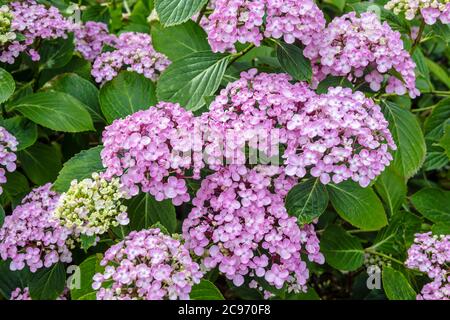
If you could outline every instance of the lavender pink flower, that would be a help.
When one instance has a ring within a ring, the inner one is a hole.
[[[251,43],[259,47],[264,37],[281,38],[288,43],[293,43],[296,39],[300,40],[303,44],[308,44],[311,40],[313,34],[322,30],[325,25],[325,20],[322,12],[312,0],[217,0],[214,4],[214,11],[202,24],[207,32],[209,42],[214,52],[236,51],[234,46],[236,42],[245,43]]]
[[[30,295],[29,289],[30,288],[26,287],[22,289],[21,288],[17,288],[11,292],[11,295],[10,300],[32,300],[31,296]],[[69,293],[68,289],[66,288],[59,298],[55,299],[58,300],[67,300],[67,297]]]
[[[201,143],[197,144],[193,138],[192,134],[194,127],[194,117],[192,113],[184,109],[177,104],[161,102],[147,110],[139,111],[123,119],[115,120],[110,126],[106,127],[103,133],[103,140],[104,148],[101,154],[103,164],[106,168],[105,178],[120,177],[123,188],[130,195],[136,195],[140,190],[151,194],[159,201],[170,198],[176,206],[190,199],[184,177],[187,170],[193,169],[194,178],[199,178],[200,170],[203,165],[201,159]],[[200,153],[200,161],[193,161],[190,151],[196,151]]]
[[[413,245],[408,249],[408,257],[405,263],[408,268],[415,269],[427,274],[432,281],[424,286],[421,292],[417,297],[418,300],[450,300],[450,286],[449,279],[450,271],[449,267],[450,259],[450,235],[433,236],[431,232],[420,234],[416,234]]]
[[[194,207],[183,223],[183,235],[188,249],[201,259],[203,267],[209,270],[216,268],[237,286],[242,286],[246,278],[257,281],[261,278],[280,290],[286,283],[289,291],[304,291],[309,274],[306,264],[300,256],[304,252],[310,261],[324,263],[324,257],[319,251],[319,243],[312,225],[298,226],[296,217],[289,217],[284,206],[284,196],[295,183],[295,179],[287,178],[283,175],[270,176],[255,169],[249,169],[244,166],[232,165],[207,177],[202,181],[201,186],[192,202]]]
[[[193,285],[199,283],[203,275],[197,263],[193,262],[188,252],[179,241],[164,234],[158,229],[150,229],[137,232],[133,231],[122,241],[114,245],[107,250],[101,263],[105,269],[103,273],[97,273],[94,277],[93,287],[97,292],[97,300],[157,300],[168,299],[173,300],[177,299],[188,300]]]
[[[0,126],[0,194],[4,193],[1,185],[2,184],[6,183],[7,180],[6,175],[6,171],[11,172],[16,171],[16,163],[17,157],[15,153],[17,151],[17,147],[18,143],[17,139],[4,128]]]
[[[24,40],[17,38],[0,46],[0,62],[13,64],[20,53],[25,52],[30,56],[33,61],[37,61],[41,58],[33,46],[36,41],[41,40],[63,38],[67,38],[68,34],[73,28],[73,24],[62,16],[56,7],[45,7],[44,5],[38,4],[33,0],[25,0],[27,1],[13,2],[10,5],[11,11],[13,18],[10,31],[23,36]]]
[[[0,257],[4,260],[11,259],[10,270],[21,270],[27,265],[32,273],[43,267],[47,268],[60,261],[68,263],[73,259],[66,243],[71,231],[60,226],[59,222],[53,218],[52,214],[58,201],[59,195],[51,190],[51,183],[35,189],[23,199],[21,204],[15,208],[11,215],[6,216],[2,227],[0,230]]]
[[[336,18],[321,32],[317,32],[310,44],[305,47],[304,54],[313,61],[314,80],[316,84],[328,75],[337,76],[344,76],[354,82],[360,79],[368,82],[373,91],[379,91],[383,81],[386,76],[388,81],[386,92],[402,95],[409,91],[410,98],[414,98],[420,94],[415,85],[415,75],[414,70],[416,66],[409,54],[404,48],[400,33],[392,30],[387,22],[381,23],[374,12],[363,12],[359,18],[354,11]],[[395,70],[403,79],[398,79],[393,75],[389,75],[390,70]]]
[[[89,61],[94,61],[102,52],[104,46],[112,46],[117,40],[115,36],[109,33],[107,25],[101,22],[88,21],[87,23],[77,25],[74,31],[75,41],[75,47],[76,51],[80,52],[85,59]]]
[[[115,50],[105,52],[96,57],[93,63],[92,70],[92,74],[97,82],[100,83],[112,80],[117,75],[120,70],[125,70],[132,71],[141,74],[155,82],[161,73],[167,68],[170,62],[165,55],[158,52],[153,48],[150,35],[144,33],[126,32],[119,35],[111,45]]]

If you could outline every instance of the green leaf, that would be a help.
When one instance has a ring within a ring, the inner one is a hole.
[[[29,270],[25,268],[20,271],[10,271],[10,260],[0,260],[0,297],[2,296],[6,299],[10,299],[10,293],[17,288],[24,288],[28,286],[28,280],[31,274]]]
[[[156,201],[150,194],[142,193],[128,201],[127,203],[130,222],[130,226],[132,230],[140,230],[149,228],[156,223],[159,222],[171,233],[175,232],[177,224],[175,208],[170,200]]]
[[[92,78],[91,73],[91,64],[87,61],[82,58],[77,56],[73,56],[69,63],[64,66],[60,68],[48,69],[43,70],[39,76],[38,83],[41,88],[47,82],[56,76],[65,73],[74,73],[87,80],[89,80]]]
[[[416,293],[404,275],[400,272],[388,266],[383,267],[382,275],[383,287],[387,297],[391,300],[416,300]]]
[[[158,51],[164,54],[172,61],[174,61],[193,53],[197,52],[210,50],[205,31],[193,21],[188,21],[180,25],[164,28],[158,23],[153,24],[151,30],[153,47]]]
[[[302,224],[309,223],[320,216],[324,212],[327,207],[329,198],[326,187],[316,178],[305,181],[298,184],[290,190],[286,198],[285,205],[289,215],[297,217],[299,222]]]
[[[69,132],[77,132],[90,131],[94,129],[91,117],[85,106],[80,101],[65,93],[59,92],[42,92],[25,96],[16,102],[11,110],[18,111],[23,115],[34,122],[45,127],[56,131]]]
[[[80,248],[84,250],[85,254],[89,248],[95,245],[97,238],[97,236],[96,235],[90,236],[84,235],[86,234],[81,234],[80,237],[81,243]]]
[[[384,101],[385,107],[383,111],[387,120],[389,123],[389,127],[398,149],[394,152],[394,158],[393,165],[396,169],[398,173],[406,178],[412,177],[420,168],[425,160],[426,150],[425,140],[416,117],[411,112],[400,107],[393,103]]]
[[[104,268],[100,266],[100,262],[102,258],[101,254],[95,254],[97,255],[90,256],[79,265],[79,270],[75,269],[73,274],[73,278],[68,278],[73,281],[69,281],[70,287],[71,296],[72,300],[96,300],[96,291],[92,288],[93,276],[97,273],[103,272]]]
[[[45,40],[39,49],[40,61],[41,69],[61,68],[62,67],[69,63],[73,55],[74,47],[74,43],[73,36],[70,36],[66,39],[60,38],[53,40]]]
[[[427,150],[426,158],[424,162],[423,167],[426,171],[437,170],[443,168],[449,162],[449,158],[448,158],[446,153],[444,152],[446,151],[441,148],[435,147],[432,147],[432,150]]]
[[[10,133],[15,136],[19,143],[17,147],[18,151],[25,149],[32,145],[36,142],[38,135],[37,127],[36,124],[21,116],[16,116],[11,118],[0,120],[0,124]]]
[[[65,269],[62,263],[58,261],[58,263],[49,268],[41,269],[32,275],[29,286],[30,295],[33,300],[56,300],[62,293],[65,287],[65,279],[66,281],[65,273]]]
[[[407,189],[405,180],[402,176],[398,174],[393,167],[388,167],[377,179],[375,185],[374,184],[376,190],[388,208],[391,215],[395,213],[399,209],[401,205],[404,201],[406,197]]]
[[[2,227],[4,222],[5,216],[5,212],[2,206],[0,206],[0,228]]]
[[[277,41],[277,57],[283,69],[288,73],[296,80],[303,81],[303,80],[310,81],[312,76],[312,72],[311,65],[310,61],[303,56],[303,51],[298,47],[292,44],[288,44],[281,41]]]
[[[342,12],[346,4],[346,0],[324,0],[324,3],[327,3],[332,5],[337,8]]]
[[[2,185],[3,192],[0,196],[1,204],[4,206],[11,203],[14,205],[18,203],[21,199],[29,190],[29,186],[27,178],[24,175],[17,171],[11,173],[7,172],[6,175],[7,180],[6,184]]]
[[[450,233],[450,222],[446,221],[445,222],[441,222],[437,223],[432,226],[432,233],[435,235],[449,235]]]
[[[148,109],[151,106],[155,105],[156,103],[155,87],[151,80],[148,79],[143,76],[134,72],[123,71],[116,77],[112,81],[108,82],[101,88],[99,97],[101,109],[106,118],[109,123],[116,119],[125,117],[140,110]]]
[[[68,190],[70,186],[71,181],[75,179],[80,180],[91,177],[92,173],[97,172],[102,172],[105,170],[102,164],[100,154],[103,146],[98,146],[85,150],[84,150],[74,156],[65,163],[56,180],[53,186],[54,190],[62,193]]]
[[[419,47],[416,47],[412,57],[414,61],[416,64],[416,72],[417,74],[423,76],[429,83],[430,72],[424,55]]]
[[[424,127],[425,137],[428,139],[437,141],[441,138],[444,133],[444,129],[445,125],[450,117],[450,98],[446,98],[438,102],[434,108],[430,116],[426,119],[424,123]]]
[[[155,8],[158,14],[159,18],[161,22],[164,26],[168,26],[180,24],[188,20],[200,10],[209,0],[156,0],[155,4]]]
[[[431,60],[427,58],[425,58],[426,63],[428,67],[432,74],[450,89],[450,78],[445,70],[438,64]]]
[[[352,271],[357,269],[363,265],[364,259],[364,251],[361,243],[359,239],[351,235],[342,228],[336,225],[330,225],[322,235],[320,244],[321,246],[321,250],[325,257],[325,261],[333,267],[340,270]]]
[[[195,300],[224,300],[223,296],[217,287],[211,282],[205,279],[201,280],[199,284],[194,285],[190,294],[190,299]]]
[[[99,99],[99,92],[97,88],[89,81],[85,79],[74,73],[65,73],[67,74],[62,74],[54,78],[45,85],[43,89],[57,91],[66,93],[72,96],[77,99],[85,105],[91,116],[94,122],[104,122],[104,120],[100,110]]]
[[[432,221],[436,223],[442,222],[446,222],[450,221],[450,191],[446,191],[436,188],[424,188],[416,193],[411,197],[411,201],[414,206],[423,216]]]
[[[47,145],[41,143],[37,143],[32,146],[18,153],[18,158],[22,165],[23,169],[30,180],[37,185],[41,185],[55,180],[62,166],[61,161],[61,155],[59,151],[56,147]]]
[[[445,127],[444,132],[444,134],[441,139],[440,138],[439,144],[445,151],[446,156],[447,154],[448,159],[450,159],[450,124],[449,124]]]
[[[371,188],[363,188],[353,181],[345,181],[337,185],[329,184],[327,187],[332,205],[343,219],[355,226],[363,230],[378,230],[387,224],[387,218],[382,203]]]
[[[9,73],[5,70],[1,68],[0,69],[0,103],[7,101],[14,92],[15,90],[15,82],[13,78],[10,73]]]
[[[157,85],[157,96],[160,101],[177,102],[182,106],[189,110],[196,110],[202,107],[205,103],[204,97],[213,95],[219,86],[226,69],[230,56],[205,51],[191,54],[178,61],[173,62],[163,73],[160,78]]]

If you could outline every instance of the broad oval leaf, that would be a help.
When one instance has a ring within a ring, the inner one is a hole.
[[[168,232],[173,233],[176,231],[177,222],[175,208],[170,200],[157,201],[150,194],[142,193],[127,201],[129,220],[130,218],[130,226],[132,230],[138,230],[147,229],[159,222],[166,228]]]
[[[292,76],[295,80],[304,81],[310,81],[312,76],[312,72],[311,65],[310,61],[304,57],[301,49],[295,45],[285,43],[281,41],[277,41],[277,57],[283,69]]]
[[[155,87],[152,81],[146,78],[142,75],[134,72],[123,71],[111,81],[104,84],[100,91],[99,97],[100,101],[101,109],[106,119],[110,123],[116,119],[125,117],[140,110],[147,109],[157,103],[156,102]]]
[[[164,71],[159,80],[157,86],[157,96],[160,101],[165,101],[177,103],[189,110],[196,110],[202,107],[205,103],[204,97],[211,96],[218,88],[226,69],[230,55],[215,54],[208,51],[192,53],[180,60],[174,62]]]
[[[389,300],[416,300],[416,293],[406,278],[401,272],[396,270],[388,266],[384,266],[382,272],[383,288]]]
[[[436,188],[426,188],[421,190],[416,193],[411,197],[411,201],[414,206],[423,216],[432,221],[436,223],[441,222],[446,222],[450,221],[450,191],[446,191]]]
[[[18,153],[18,157],[26,174],[31,181],[38,185],[41,185],[55,180],[62,166],[61,161],[62,156],[59,150],[55,146],[51,146],[40,143],[37,143],[32,146]]]
[[[60,68],[68,64],[71,59],[73,55],[74,47],[74,42],[73,37],[71,34],[67,39],[60,38],[53,40],[47,40],[42,43],[39,49],[40,60],[41,68],[47,69],[54,68]]]
[[[58,262],[49,268],[41,269],[39,270],[31,276],[29,287],[30,295],[33,300],[56,300],[62,293],[65,287],[66,281],[66,274],[65,269],[62,263]]]
[[[190,299],[195,300],[224,300],[224,298],[222,294],[216,286],[211,282],[207,280],[203,279],[199,283],[193,286],[191,291],[190,294]]]
[[[447,99],[440,100],[433,109],[431,115],[425,120],[424,125],[425,138],[432,140],[439,140],[444,133],[444,128],[446,124],[450,118],[450,98],[445,98]]]
[[[85,79],[74,73],[66,73],[58,76],[52,79],[52,80],[45,84],[44,89],[57,91],[66,93],[72,96],[82,102],[87,108],[94,122],[104,122],[104,120],[100,110],[99,99],[99,92],[97,88],[89,81]]]
[[[12,106],[12,110],[20,112],[24,116],[36,123],[42,126],[56,131],[69,132],[81,132],[94,130],[92,119],[85,105],[70,95],[62,92],[41,92],[26,96],[20,99]]]
[[[80,180],[91,177],[93,172],[101,172],[105,170],[102,164],[100,154],[103,146],[96,146],[98,147],[91,148],[87,150],[84,150],[74,156],[65,163],[56,180],[53,185],[54,190],[59,192],[63,192],[67,191],[70,186],[71,181],[75,179]]]
[[[19,271],[11,271],[10,266],[11,260],[0,260],[0,296],[9,299],[10,297],[10,293],[17,288],[24,288],[28,286],[28,281],[31,274],[29,270],[25,268]]]
[[[211,50],[207,40],[207,36],[204,30],[199,25],[192,21],[188,21],[180,25],[165,28],[158,23],[153,24],[151,29],[152,39],[152,44],[156,50],[164,54],[172,61],[174,61],[193,53],[197,52]]]
[[[1,68],[0,69],[0,103],[2,103],[8,100],[10,96],[14,93],[15,89],[15,82],[13,78],[10,73],[5,70]]]
[[[397,173],[394,167],[389,167],[378,177],[374,186],[376,190],[386,205],[389,211],[390,215],[392,215],[398,210],[405,199],[407,192],[407,188],[405,180],[402,176]]]
[[[155,7],[159,18],[161,22],[164,26],[170,26],[182,23],[190,19],[195,13],[199,12],[202,7],[209,1],[207,0],[156,0]]]
[[[371,188],[363,188],[353,181],[346,181],[339,184],[329,184],[327,188],[329,193],[330,199],[333,206],[342,218],[353,225],[363,230],[378,230],[387,224],[387,220],[384,208],[380,200]]]
[[[425,140],[423,134],[416,117],[412,113],[405,109],[403,109],[395,104],[390,102],[384,102],[385,107],[383,111],[387,120],[389,123],[389,127],[398,149],[394,153],[394,159],[393,164],[399,173],[406,178],[413,177],[420,168],[425,160],[426,150]]]
[[[320,247],[325,257],[325,261],[333,267],[341,270],[352,271],[357,269],[363,265],[364,259],[364,251],[361,243],[359,239],[351,235],[341,227],[336,225],[330,225],[325,231],[321,238]]]
[[[297,217],[299,222],[303,224],[312,222],[313,220],[317,218],[324,212],[327,207],[329,199],[326,187],[320,183],[319,179],[309,179],[309,180],[299,183],[290,190],[286,198],[285,205],[288,213],[292,216]]]

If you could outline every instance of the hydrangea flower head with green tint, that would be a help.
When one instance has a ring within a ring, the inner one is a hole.
[[[6,43],[15,39],[16,37],[15,33],[11,31],[11,24],[13,17],[13,16],[8,6],[4,5],[0,7],[0,45],[2,45]]]
[[[122,203],[122,199],[127,198],[126,193],[121,191],[121,185],[118,178],[114,178],[109,181],[103,178],[97,173],[93,173],[92,178],[88,178],[81,181],[73,180],[68,191],[62,194],[60,198],[54,214],[63,226],[73,231],[75,237],[82,235],[91,236],[100,235],[108,231],[111,227],[115,227],[128,224],[127,207]]]
[[[385,5],[385,9],[392,10],[394,14],[398,14],[403,13],[407,20],[412,20],[418,15],[422,16],[426,24],[431,25],[435,24],[438,19],[444,24],[450,23],[450,0],[419,0],[421,1],[413,0],[391,0]]]

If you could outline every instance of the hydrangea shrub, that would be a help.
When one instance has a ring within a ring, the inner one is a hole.
[[[183,1],[185,8],[176,5],[179,0],[151,1],[82,1],[0,0],[0,300],[175,300],[202,299],[345,299],[450,300],[450,62],[450,3],[446,0],[419,1],[397,0],[354,1],[274,0],[237,0]]]

